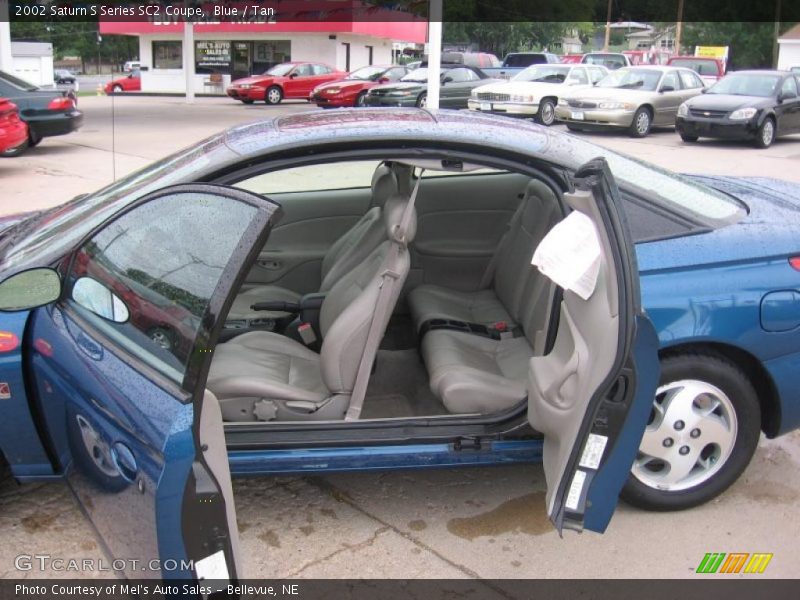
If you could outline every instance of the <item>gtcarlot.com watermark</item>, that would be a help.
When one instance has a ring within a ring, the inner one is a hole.
[[[170,573],[177,571],[189,571],[194,569],[193,560],[158,559],[146,560],[119,558],[109,561],[102,558],[66,558],[54,556],[47,554],[22,554],[15,557],[14,564],[17,571],[32,572],[71,572],[75,573],[104,572],[117,572],[154,571]]]

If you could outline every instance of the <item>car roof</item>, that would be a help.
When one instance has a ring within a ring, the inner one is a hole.
[[[780,75],[778,76],[795,75],[789,71],[780,70],[772,69],[751,69],[749,70],[739,70],[730,72],[729,74],[759,75]]]

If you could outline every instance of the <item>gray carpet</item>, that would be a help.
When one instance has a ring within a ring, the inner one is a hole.
[[[428,375],[417,349],[395,350],[380,349],[378,353],[376,370],[371,376],[361,416],[362,419],[437,415],[448,414],[445,408],[429,389]]]

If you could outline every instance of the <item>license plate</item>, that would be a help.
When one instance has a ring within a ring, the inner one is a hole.
[[[582,111],[571,111],[571,118],[574,120],[584,120],[584,112]]]
[[[492,109],[492,104],[488,102],[481,102],[479,106],[481,111],[491,111]]]

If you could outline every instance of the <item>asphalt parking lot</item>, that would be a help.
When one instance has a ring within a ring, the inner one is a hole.
[[[554,532],[545,515],[543,471],[539,465],[439,471],[340,474],[309,477],[264,477],[236,480],[234,486],[246,577],[356,578],[360,577],[427,578],[670,578],[691,577],[706,552],[774,552],[774,557],[762,577],[796,577],[796,543],[800,536],[796,508],[800,494],[800,431],[774,441],[763,439],[747,472],[726,494],[707,505],[680,513],[647,513],[621,504],[606,534],[565,532],[563,540]],[[84,128],[76,134],[47,140],[18,159],[0,159],[0,215],[52,206],[100,186],[228,126],[310,108],[306,103],[288,103],[278,107],[246,106],[223,99],[200,99],[190,107],[177,98],[82,97],[79,104],[86,114]],[[16,571],[13,558],[20,554],[47,554],[60,557],[99,558],[102,551],[66,486],[58,483],[19,486],[4,472],[0,483],[0,578],[74,576],[78,573]],[[702,173],[771,176],[800,182],[800,136],[780,139],[768,150],[756,150],[746,145],[706,141],[688,146],[672,131],[659,131],[640,141],[618,134],[590,134],[598,143],[678,171]]]

